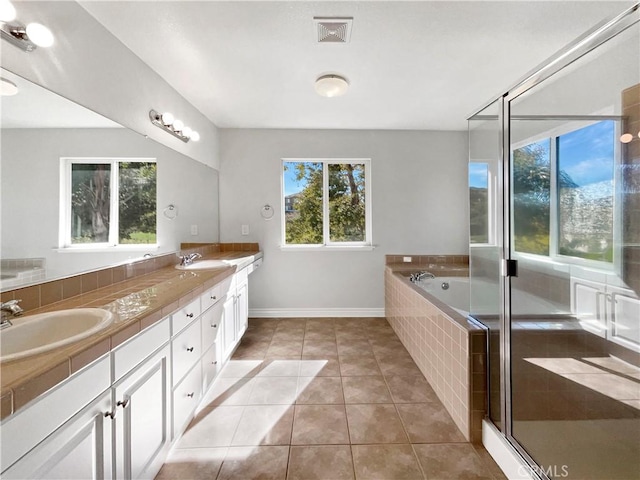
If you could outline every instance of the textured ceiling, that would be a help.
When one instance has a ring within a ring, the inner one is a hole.
[[[633,2],[543,1],[511,1],[358,2],[294,1],[283,2],[205,1],[83,1],[83,7],[219,127],[252,128],[420,129],[459,130],[466,129],[466,117],[487,100],[498,95],[535,66],[601,20],[618,13]],[[344,44],[318,44],[313,17],[354,17],[350,43]],[[321,98],[314,92],[313,83],[320,74],[340,72],[352,83],[348,94],[335,98]]]

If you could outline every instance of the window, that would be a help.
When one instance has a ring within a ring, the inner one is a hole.
[[[513,225],[514,249],[519,252],[551,256],[559,255],[580,259],[613,263],[615,134],[615,122],[607,119],[518,148],[513,151]]]
[[[489,164],[480,162],[470,162],[469,169],[470,233],[470,243],[475,244],[486,244],[490,243],[490,232],[491,228],[490,211]]]
[[[283,160],[283,245],[292,246],[298,245],[329,246],[360,246],[371,245],[371,202],[369,185],[370,181],[370,160],[320,160]]]
[[[154,159],[89,159],[63,158],[62,163],[61,239],[61,247],[101,247],[123,245],[142,245],[157,244],[156,226],[156,181],[157,166]]]

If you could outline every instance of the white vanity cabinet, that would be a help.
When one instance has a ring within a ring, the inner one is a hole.
[[[48,437],[31,450],[14,465],[2,473],[2,479],[27,479],[96,480],[109,479],[112,475],[112,423],[105,413],[110,412],[112,401],[111,391],[107,391],[70,419]]]
[[[223,331],[222,335],[223,339],[223,358],[225,362],[230,357],[248,326],[248,275],[253,269],[253,263],[237,272],[234,276],[227,295],[227,299],[224,304],[223,315]]]
[[[115,478],[122,479],[153,478],[163,464],[170,442],[170,395],[169,382],[170,348],[166,344],[114,385],[114,408],[112,412],[114,422],[115,454]]]

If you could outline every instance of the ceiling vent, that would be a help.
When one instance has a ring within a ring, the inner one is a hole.
[[[315,17],[314,22],[317,26],[318,43],[347,43],[350,39],[353,17],[343,18],[329,18]]]

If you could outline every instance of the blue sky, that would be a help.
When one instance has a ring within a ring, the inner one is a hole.
[[[560,169],[565,171],[572,179],[576,183],[581,186],[613,179],[614,133],[614,121],[603,121],[561,136],[559,140],[559,153]]]
[[[613,179],[614,133],[615,126],[613,121],[603,121],[560,136],[559,141],[559,155],[560,169],[565,171],[572,179],[576,183],[581,186]],[[470,163],[469,168],[469,185],[473,187],[487,188],[487,163]],[[548,149],[548,141],[537,142]]]
[[[469,164],[469,186],[474,187],[483,188],[487,188],[488,184],[488,164],[484,163],[479,163],[473,162]]]
[[[306,181],[302,180],[301,182],[296,181],[296,174],[294,166],[296,162],[285,162],[284,166],[289,166],[289,168],[284,171],[284,191],[286,196],[302,191],[306,185]]]

